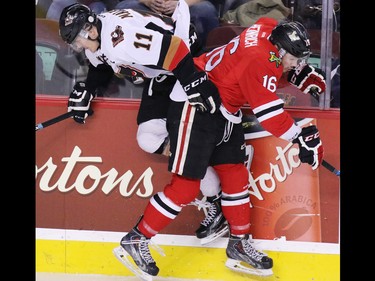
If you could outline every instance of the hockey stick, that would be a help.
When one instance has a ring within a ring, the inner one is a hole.
[[[335,175],[340,177],[340,170],[338,170],[326,161],[324,159],[322,162],[322,166],[323,166],[331,172],[335,174]]]
[[[54,124],[58,122],[62,121],[70,117],[74,116],[74,112],[72,109],[72,111],[62,114],[44,122],[37,124],[35,130],[37,131]],[[90,107],[88,111],[87,110],[88,116],[91,116],[94,112]]]
[[[37,131],[49,126],[73,116],[74,115],[74,111],[70,111],[55,117],[51,119],[44,122],[40,123],[36,125],[35,130]]]

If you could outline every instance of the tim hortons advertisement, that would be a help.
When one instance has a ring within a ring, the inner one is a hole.
[[[288,241],[300,241],[321,242],[320,207],[318,173],[314,171],[307,165],[301,164],[298,158],[299,150],[297,146],[272,136],[261,128],[254,115],[246,115],[243,119],[243,123],[249,156],[248,164],[249,172],[249,191],[251,196],[252,212],[251,219],[253,238],[273,240],[284,236]],[[315,122],[309,117],[296,122],[301,126]]]
[[[162,190],[170,180],[170,174],[167,170],[167,157],[160,155],[148,154],[140,149],[136,141],[136,117],[138,105],[122,105],[102,106],[97,102],[94,114],[88,118],[86,124],[82,125],[70,119],[60,122],[36,132],[36,227],[63,229],[125,232],[133,227],[153,194]],[[321,169],[313,171],[309,165],[301,163],[298,157],[298,146],[272,136],[263,130],[252,115],[246,113],[243,121],[248,157],[246,164],[249,169],[249,190],[252,208],[251,227],[253,238],[271,240],[283,237],[290,241],[325,242],[337,242],[337,221],[329,226],[322,225],[322,211],[333,215],[328,221],[335,220],[338,212],[334,204],[329,211],[322,200],[321,183]],[[180,214],[162,233],[181,235],[192,235],[205,215],[195,206],[186,206]],[[61,114],[67,109],[62,105],[45,104],[37,106],[36,121],[44,121]],[[301,125],[312,123],[317,124],[319,120],[312,118],[295,119]],[[335,237],[326,236],[322,240],[322,233],[333,231]],[[325,171],[324,177],[333,177]]]

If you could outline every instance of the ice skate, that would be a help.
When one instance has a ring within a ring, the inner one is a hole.
[[[209,203],[208,211],[205,218],[200,224],[199,228],[196,231],[196,238],[200,239],[200,243],[203,245],[211,242],[218,238],[223,236],[228,233],[229,229],[227,222],[223,215],[220,203],[220,196],[213,197],[208,197],[206,203]]]
[[[225,265],[232,270],[248,274],[256,275],[261,276],[269,276],[273,274],[272,268],[273,266],[273,260],[264,253],[255,249],[250,243],[248,234],[244,238],[240,238],[232,236],[230,236],[226,252],[228,258]]]
[[[135,228],[133,228],[128,234],[123,237],[120,243],[120,246],[114,249],[113,252],[120,262],[121,262],[138,277],[145,281],[151,281],[153,276],[157,276],[159,269],[151,255],[149,248],[150,239],[148,239]]]

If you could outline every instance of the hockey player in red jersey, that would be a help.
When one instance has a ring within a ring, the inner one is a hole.
[[[127,42],[122,43],[122,31],[130,28],[121,23],[119,29],[113,21],[107,22],[113,29],[110,37],[102,36],[99,44],[93,27],[95,19],[88,18],[91,23],[79,31],[78,41],[76,32],[72,38],[66,33],[66,41],[76,48],[84,47],[89,58],[110,64],[116,73],[121,71],[122,64],[133,66],[148,73],[153,71],[148,66],[153,65],[172,73],[176,76],[177,81],[171,95],[171,100],[167,120],[171,154],[168,167],[172,174],[172,181],[165,186],[164,190],[153,195],[138,223],[121,240],[119,250],[115,254],[125,261],[125,256],[130,256],[139,268],[137,272],[129,263],[126,265],[146,280],[158,274],[159,269],[150,253],[149,246],[151,238],[161,231],[175,219],[184,207],[195,199],[199,193],[200,181],[204,176],[208,166],[212,166],[219,177],[222,190],[221,206],[230,229],[230,235],[226,251],[228,259],[225,265],[232,269],[263,276],[272,274],[273,260],[264,253],[255,249],[248,240],[250,231],[250,201],[248,189],[248,172],[244,164],[245,156],[245,146],[240,107],[248,102],[262,126],[276,136],[299,145],[301,162],[310,164],[314,170],[321,164],[323,153],[323,149],[317,128],[313,126],[302,128],[298,127],[288,113],[283,110],[283,102],[275,93],[280,78],[283,72],[291,72],[287,80],[306,93],[313,88],[319,93],[325,91],[325,81],[320,72],[305,63],[311,49],[307,33],[301,25],[293,22],[277,25],[277,21],[270,19],[261,19],[256,23],[226,45],[196,59],[195,64],[180,38],[153,33],[151,37],[144,35],[145,29],[129,30],[128,35],[150,40],[142,47],[149,46],[151,51],[143,58],[134,55],[139,51]],[[81,104],[87,94],[83,92],[70,97],[69,107],[84,121],[91,101]],[[79,17],[74,12],[63,16],[62,26]],[[222,99],[222,106],[217,96],[217,89],[211,85],[210,80],[216,84]],[[118,45],[123,47],[120,53],[113,50]],[[106,21],[103,19],[103,32]],[[88,38],[96,42],[87,42]],[[128,12],[127,17],[134,15]],[[248,264],[242,267],[241,262]]]
[[[279,23],[271,18],[261,18],[253,25],[246,29],[227,44],[195,58],[195,64],[199,69],[208,73],[209,78],[218,88],[222,102],[220,109],[223,115],[230,121],[237,124],[235,117],[241,115],[240,108],[246,104],[250,106],[262,127],[275,136],[299,145],[299,157],[301,162],[310,164],[315,171],[320,165],[323,158],[323,147],[319,135],[318,129],[313,125],[303,128],[296,125],[292,117],[283,109],[284,103],[275,93],[280,80],[285,73],[289,83],[297,87],[305,94],[319,95],[325,91],[325,78],[322,71],[307,64],[310,53],[310,43],[307,31],[299,22],[289,22]],[[232,167],[225,170],[217,166],[213,166],[218,173],[222,187],[222,210],[229,224],[231,233],[226,251],[228,259],[226,265],[232,269],[248,273],[252,271],[240,264],[242,260],[258,269],[256,273],[262,275],[271,274],[272,260],[258,253],[247,241],[250,225],[246,225],[247,220],[234,215],[235,210],[241,206],[246,209],[248,204],[242,205],[239,200],[242,188],[239,180],[231,176],[235,174],[228,172]],[[236,165],[237,172],[244,169],[241,165]],[[239,178],[243,177],[245,182],[244,172]],[[234,124],[232,134],[234,134],[235,128]],[[248,196],[244,195],[242,201]],[[249,209],[245,213],[249,214]]]
[[[283,108],[284,102],[275,94],[281,75],[288,72],[288,81],[306,93],[312,90],[321,94],[325,89],[325,79],[321,71],[310,66],[306,62],[310,53],[310,44],[307,32],[301,24],[293,22],[279,24],[273,19],[263,18],[225,45],[195,59],[195,64],[201,71],[205,71],[218,88],[222,101],[220,112],[213,114],[201,114],[189,103],[172,100],[167,119],[171,155],[168,169],[173,173],[171,183],[166,186],[163,192],[159,192],[152,197],[137,225],[122,238],[120,245],[126,255],[130,255],[141,270],[155,276],[159,270],[154,260],[144,250],[145,245],[177,216],[183,207],[194,199],[199,191],[199,183],[209,165],[214,168],[219,177],[222,190],[221,204],[223,213],[230,227],[230,235],[226,251],[227,259],[226,266],[236,271],[265,276],[273,274],[273,260],[264,253],[255,249],[249,241],[250,225],[250,201],[248,189],[248,172],[244,164],[245,150],[244,132],[241,123],[241,105],[249,104],[263,127],[275,136],[299,145],[300,150],[299,157],[301,162],[311,164],[313,169],[317,169],[322,161],[323,147],[316,126],[300,128]],[[195,87],[193,83],[183,86],[185,90]],[[243,261],[247,266],[242,265]]]
[[[179,213],[183,207],[194,199],[199,189],[199,179],[203,178],[207,166],[212,165],[219,177],[222,190],[221,206],[230,228],[230,235],[226,251],[227,259],[226,266],[236,271],[265,276],[273,274],[273,260],[264,253],[255,249],[249,241],[250,225],[250,201],[248,189],[248,172],[244,164],[244,135],[241,123],[241,106],[249,103],[262,126],[276,136],[299,145],[300,151],[299,155],[301,162],[311,164],[313,169],[319,168],[323,155],[323,148],[317,128],[313,126],[300,128],[283,108],[283,102],[275,93],[282,74],[288,72],[288,81],[306,93],[313,89],[319,93],[325,91],[325,79],[321,72],[306,63],[310,52],[310,44],[307,32],[302,25],[294,22],[279,24],[273,19],[263,18],[225,45],[195,59],[195,64],[201,71],[205,71],[218,88],[222,101],[220,112],[213,114],[201,114],[188,103],[171,101],[167,122],[170,139],[171,155],[168,168],[173,174],[171,183],[166,186],[163,192],[158,193],[153,196],[136,226],[123,237],[120,244],[126,253],[130,255],[142,271],[157,275],[159,270],[151,257],[142,255],[142,249],[149,240],[169,224]],[[242,266],[243,261],[249,266]],[[184,87],[195,87],[192,84]]]

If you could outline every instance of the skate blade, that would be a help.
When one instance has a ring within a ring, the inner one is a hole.
[[[226,224],[224,228],[219,231],[212,234],[206,237],[200,239],[200,243],[201,245],[205,245],[212,242],[218,238],[219,238],[225,235],[229,232],[229,228],[227,224]]]
[[[145,281],[150,281],[154,280],[152,278],[153,276],[143,271],[139,268],[130,260],[131,256],[120,246],[113,249],[113,253],[120,262],[124,265],[138,277],[142,280]]]
[[[232,270],[235,271],[252,275],[263,276],[269,276],[273,275],[273,273],[272,269],[257,269],[248,264],[237,260],[231,259],[228,258],[225,264],[226,266],[227,267]]]

